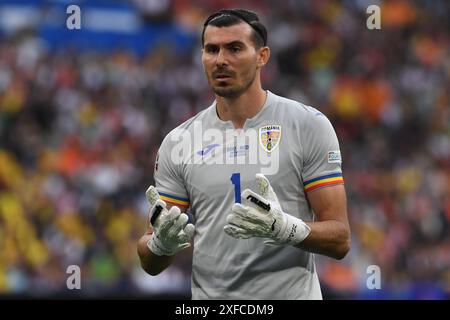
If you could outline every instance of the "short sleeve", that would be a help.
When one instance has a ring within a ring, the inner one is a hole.
[[[341,166],[342,162],[338,139],[334,129],[327,117],[312,107],[306,119],[302,137],[303,155],[303,167],[302,171],[303,185],[305,192],[309,192],[320,188],[342,184],[344,183]]]
[[[154,173],[154,177],[157,189],[160,195],[161,199],[171,204],[181,206],[189,206],[189,199],[185,187],[184,180],[180,171],[180,165],[171,160],[171,153],[172,149],[170,140],[167,136],[162,143],[158,151],[155,162]]]

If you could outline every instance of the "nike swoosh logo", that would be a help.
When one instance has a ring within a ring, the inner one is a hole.
[[[219,144],[211,144],[207,146],[206,147],[206,148],[197,152],[198,155],[201,156],[207,155],[210,151],[219,146]]]

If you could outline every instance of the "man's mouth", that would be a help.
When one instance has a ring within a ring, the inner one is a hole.
[[[214,78],[217,80],[227,80],[231,78],[232,77],[231,74],[227,73],[219,73],[215,75],[214,74]]]
[[[230,77],[226,76],[219,76],[221,77],[216,77],[216,80],[219,81],[226,81],[230,79]]]

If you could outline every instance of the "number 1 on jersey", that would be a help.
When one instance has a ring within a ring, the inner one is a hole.
[[[235,202],[237,203],[241,203],[241,192],[240,177],[240,173],[233,173],[231,177],[231,181],[233,184],[235,188]]]

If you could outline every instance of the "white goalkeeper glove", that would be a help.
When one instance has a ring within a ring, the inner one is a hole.
[[[286,244],[295,245],[303,241],[309,234],[311,230],[302,220],[284,212],[282,209],[275,193],[267,178],[261,174],[256,174],[256,179],[259,189],[259,194],[249,189],[244,190],[241,196],[243,204],[235,203],[232,208],[232,213],[228,215],[226,220],[228,224],[224,227],[224,231],[229,235],[238,239],[246,239],[254,237],[270,238],[263,242],[268,245],[277,245]]]
[[[161,199],[157,190],[154,186],[151,186],[147,189],[146,194],[147,198],[151,205],[150,214],[150,223],[154,231],[151,238],[147,244],[148,248],[155,254],[159,256],[171,256],[180,251],[190,246],[191,240],[194,234],[195,228],[191,223],[187,224],[188,220],[188,216],[180,210],[177,206],[172,206],[168,211],[166,208],[166,203]]]

